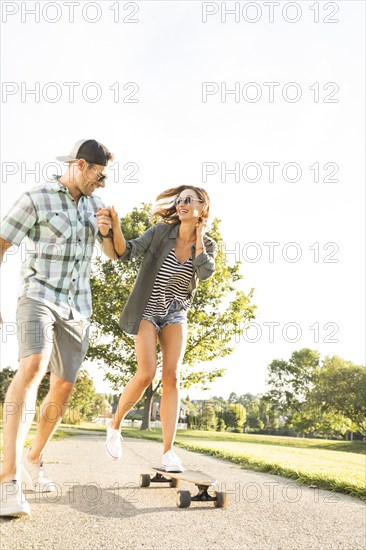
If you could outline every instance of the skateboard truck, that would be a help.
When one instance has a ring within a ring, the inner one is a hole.
[[[172,478],[167,478],[163,475],[159,473],[157,473],[152,477],[150,479],[151,482],[164,483],[168,483],[170,484],[172,480]]]
[[[186,470],[182,472],[166,472],[159,467],[152,467],[155,472],[153,476],[149,474],[141,474],[140,479],[140,487],[149,487],[150,483],[167,484],[171,487],[178,487],[181,480],[194,484],[198,489],[198,493],[192,496],[189,490],[181,490],[177,491],[177,506],[180,508],[188,508],[192,502],[213,502],[215,507],[221,508],[225,508],[227,503],[227,497],[226,492],[214,491],[213,495],[208,493],[209,487],[213,486],[217,483],[214,478],[200,471]]]
[[[198,493],[195,495],[191,497],[191,501],[199,501],[201,502],[216,501],[216,498],[211,496],[208,492],[208,486],[204,485],[197,485],[198,489]]]

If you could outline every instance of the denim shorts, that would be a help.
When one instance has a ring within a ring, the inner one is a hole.
[[[166,316],[156,316],[158,315],[151,316],[147,315],[143,315],[141,320],[145,320],[149,321],[154,324],[154,325],[158,333],[165,325],[176,324],[187,324],[187,311],[183,309],[181,304],[174,299],[169,307]]]

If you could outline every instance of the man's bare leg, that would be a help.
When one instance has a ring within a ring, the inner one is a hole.
[[[50,377],[50,389],[40,407],[39,416],[39,421],[37,429],[28,458],[30,462],[37,462],[42,454],[46,445],[58,427],[67,408],[70,396],[74,387],[74,383],[67,381],[52,373]]]
[[[49,356],[44,354],[33,354],[20,359],[18,370],[9,387],[6,395],[3,410],[3,419],[4,455],[2,472],[0,480],[2,482],[17,478],[20,475],[17,469],[21,461],[22,452],[27,434],[34,418],[37,392],[40,383],[46,372],[49,361]]]

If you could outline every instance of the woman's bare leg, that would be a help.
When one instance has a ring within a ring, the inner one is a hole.
[[[163,455],[173,447],[176,432],[179,408],[180,403],[179,396],[179,369],[185,352],[187,332],[187,325],[178,323],[165,326],[159,333],[159,340],[163,356],[163,366],[162,383],[163,389],[160,410],[160,415],[162,423],[163,440],[164,446]]]
[[[155,375],[156,369],[156,348],[157,338],[155,326],[150,321],[142,320],[139,327],[139,331],[135,338],[135,349],[138,363],[137,372],[125,387],[119,401],[117,409],[112,420],[111,427],[115,429],[120,429],[120,425],[127,414],[141,398],[145,391],[152,381]]]

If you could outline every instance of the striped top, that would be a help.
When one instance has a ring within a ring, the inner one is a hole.
[[[182,264],[177,261],[174,247],[165,259],[157,275],[151,295],[147,304],[143,315],[154,316],[165,316],[171,303],[175,300],[182,304],[184,310],[188,309],[190,305],[189,289],[189,285],[193,275],[193,270],[192,257]]]

